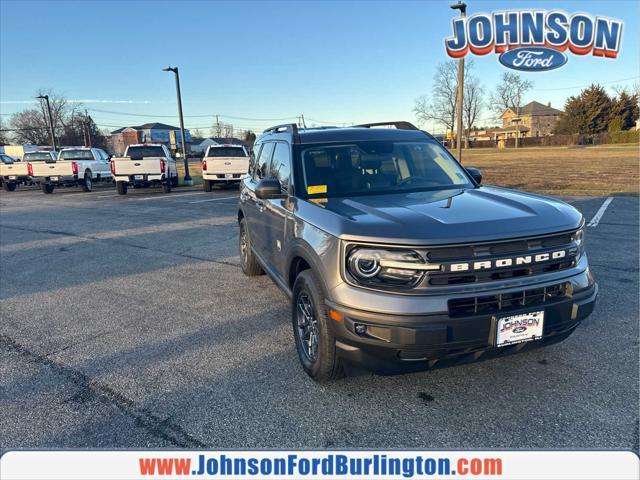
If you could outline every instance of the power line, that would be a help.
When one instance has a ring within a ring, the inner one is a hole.
[[[632,80],[640,78],[640,76],[633,76],[635,77],[630,77],[622,79],[614,80],[606,82],[593,82],[589,84],[576,86],[566,87],[552,88],[536,89],[532,89],[534,92],[539,91],[552,91],[567,90],[581,88],[586,88],[594,84],[605,85],[614,84],[620,82]]]

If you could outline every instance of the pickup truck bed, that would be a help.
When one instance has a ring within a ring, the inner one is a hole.
[[[21,183],[27,183],[31,181],[28,169],[28,164],[25,162],[15,162],[10,164],[4,163],[0,163],[0,182],[6,191],[11,191],[15,190],[16,186]]]

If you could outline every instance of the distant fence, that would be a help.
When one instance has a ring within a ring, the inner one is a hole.
[[[636,143],[640,142],[640,131],[630,131],[611,132],[610,133],[590,134],[556,135],[536,137],[525,137],[519,139],[519,146],[523,147],[544,146],[560,146],[583,145],[615,144],[622,143]],[[470,142],[470,148],[496,148],[498,145],[496,141],[490,140],[482,140]],[[509,138],[503,141],[505,148],[515,148],[515,138]]]

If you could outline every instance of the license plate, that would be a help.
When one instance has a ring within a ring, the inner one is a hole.
[[[136,180],[143,180],[144,176],[142,175],[135,175],[134,178]]]
[[[229,179],[232,178],[233,178],[233,174],[225,174],[225,178]]]
[[[543,334],[544,315],[544,311],[537,311],[528,313],[515,315],[499,318],[497,321],[497,336],[496,345],[499,347],[541,339]]]
[[[59,179],[59,177],[55,176],[50,177],[50,180],[53,181],[58,181]]]
[[[10,181],[11,180],[15,180],[16,178],[16,176],[9,176]]]

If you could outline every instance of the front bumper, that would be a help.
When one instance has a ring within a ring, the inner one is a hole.
[[[572,289],[570,295],[558,297],[538,305],[470,316],[456,317],[447,312],[418,315],[398,315],[359,310],[328,302],[328,307],[343,314],[343,321],[330,320],[336,339],[337,352],[347,365],[385,374],[431,369],[482,360],[527,350],[559,342],[567,338],[584,318],[591,314],[595,306],[598,290],[589,273],[585,273],[589,280],[586,286],[583,278],[576,278],[574,283],[582,289]],[[542,339],[501,347],[496,347],[496,330],[497,318],[540,310],[544,310],[544,327]],[[360,329],[366,329],[365,333],[356,333],[356,326]]]

